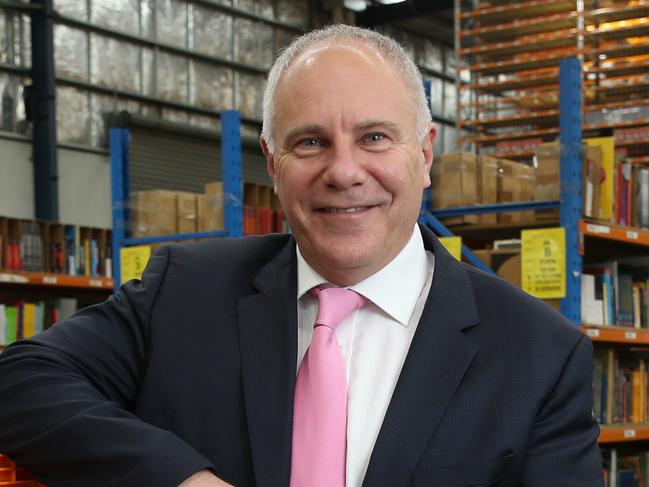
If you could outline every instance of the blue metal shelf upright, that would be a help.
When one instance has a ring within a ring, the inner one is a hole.
[[[130,238],[129,231],[130,214],[129,207],[129,157],[130,133],[128,127],[114,127],[110,129],[109,144],[111,164],[112,208],[113,229],[112,233],[113,275],[116,289],[121,284],[121,272],[120,251],[121,247],[212,237],[242,237],[243,220],[242,209],[242,158],[240,128],[240,115],[238,111],[227,111],[221,113],[221,159],[224,190],[224,231],[212,231],[134,238]]]
[[[561,300],[561,312],[576,326],[581,325],[581,292],[580,288],[582,268],[582,259],[578,251],[579,245],[579,223],[582,212],[581,170],[582,166],[582,130],[581,126],[582,116],[582,69],[580,60],[576,58],[570,58],[559,61],[560,73],[560,166],[561,192],[559,201],[548,201],[484,205],[436,210],[429,212],[423,209],[419,220],[441,236],[451,236],[452,232],[441,223],[438,218],[486,213],[520,211],[556,208],[560,208],[560,225],[566,229],[566,297]],[[482,269],[490,270],[463,244],[461,253],[471,263]]]

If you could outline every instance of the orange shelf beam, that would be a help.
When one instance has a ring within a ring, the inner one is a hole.
[[[649,329],[640,329],[629,327],[621,327],[605,325],[595,325],[583,324],[581,330],[594,342],[621,343],[635,345],[649,345]]]
[[[639,229],[604,223],[589,222],[584,220],[580,220],[580,231],[583,235],[596,238],[601,238],[606,239],[639,245],[649,246],[649,231]]]
[[[112,278],[100,277],[73,276],[61,274],[43,273],[20,271],[8,271],[0,270],[0,283],[20,285],[33,285],[72,288],[85,289],[104,289],[109,290],[113,288],[114,282]]]
[[[649,424],[627,424],[623,425],[604,425],[600,426],[600,435],[598,441],[599,444],[615,443],[620,442],[631,442],[636,441],[649,440]]]

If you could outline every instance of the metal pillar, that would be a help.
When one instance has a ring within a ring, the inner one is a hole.
[[[241,171],[242,163],[242,156],[240,128],[240,115],[238,111],[226,111],[221,114],[222,131],[221,146],[222,174],[224,191],[224,224],[227,237],[241,237],[243,233],[243,195]]]
[[[35,208],[36,219],[58,221],[58,173],[56,131],[55,77],[53,37],[53,9],[52,0],[32,0],[32,4],[41,5],[42,9],[34,9],[31,13],[31,29],[32,85],[30,95],[31,106],[29,108],[33,122],[33,164]]]
[[[576,58],[570,58],[559,61],[560,73],[559,77],[560,89],[560,167],[561,189],[560,224],[566,230],[566,296],[561,302],[561,312],[576,326],[581,325],[581,287],[582,259],[578,252],[579,244],[579,223],[582,213],[582,92],[582,69],[580,60]]]
[[[120,250],[127,236],[127,227],[129,220],[128,200],[129,194],[129,180],[128,175],[129,155],[129,131],[125,128],[110,128],[109,141],[111,165],[112,224],[112,247],[114,288],[118,289],[121,283],[121,273]]]

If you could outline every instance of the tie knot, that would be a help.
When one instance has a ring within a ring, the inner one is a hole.
[[[335,329],[348,315],[365,304],[367,299],[354,291],[349,289],[332,287],[325,288],[319,287],[315,287],[309,292],[319,299],[319,306],[315,326],[322,325]]]

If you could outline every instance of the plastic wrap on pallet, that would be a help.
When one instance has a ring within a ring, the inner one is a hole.
[[[454,77],[456,76],[456,58],[455,51],[451,48],[444,48],[444,70],[447,75]]]
[[[179,0],[156,0],[156,20],[157,38],[160,42],[182,47],[187,47],[187,2]]]
[[[287,47],[290,43],[293,38],[296,34],[294,32],[285,30],[280,28],[275,29],[275,55],[282,49]]]
[[[237,18],[234,23],[235,41],[236,51],[237,55],[236,60],[245,64],[261,67],[269,67],[272,63],[274,57],[273,48],[273,42],[274,32],[271,26],[241,18]]]
[[[102,0],[92,2],[91,17],[91,23],[136,35],[140,35],[139,20],[139,0]]]
[[[257,125],[253,125],[242,123],[241,126],[241,136],[242,140],[246,140],[259,141],[260,129]]]
[[[293,25],[304,26],[308,24],[308,3],[301,0],[276,0],[276,16],[277,20]]]
[[[192,31],[193,41],[193,49],[199,52],[215,56],[226,59],[232,59],[232,45],[233,19],[230,15],[199,5],[192,5],[192,17],[193,27]]]
[[[192,105],[203,108],[207,108],[220,111],[232,108],[232,104],[233,73],[231,69],[192,60],[190,63],[192,71],[191,84],[191,96],[190,101]]]
[[[161,108],[161,119],[165,121],[174,123],[183,124],[189,124],[189,115],[187,112],[179,110],[165,108]]]
[[[443,138],[444,136],[444,152],[446,153],[455,151],[458,149],[457,136],[457,130],[452,126],[445,124]]]
[[[432,41],[429,39],[424,39],[419,55],[420,56],[418,62],[425,67],[442,72],[443,68],[443,53],[441,45]]]
[[[9,47],[8,37],[8,33],[6,27],[6,15],[5,10],[0,8],[0,63],[9,63],[9,52],[8,45]]]
[[[241,112],[242,116],[247,117],[261,119],[262,113],[262,100],[264,84],[264,79],[263,75],[251,75],[243,73],[239,73],[237,77],[237,85],[236,89],[237,97],[237,109]]]
[[[88,58],[87,54],[88,46],[88,36],[87,32],[60,24],[54,25],[54,48],[56,75],[75,80],[88,81]]]
[[[188,60],[182,57],[163,52],[159,52],[157,66],[157,95],[162,99],[183,103],[187,103],[188,83]]]
[[[236,0],[235,6],[240,9],[266,17],[272,19],[274,15],[273,0]]]
[[[204,192],[198,193],[183,191],[160,189],[133,192],[130,196],[130,200],[126,203],[119,203],[129,209],[130,221],[124,223],[132,238],[220,230],[224,230],[224,203],[223,184],[219,182],[206,183]]]
[[[70,143],[85,144],[89,144],[89,115],[88,92],[71,87],[59,86],[56,91],[56,114],[57,136],[58,141]]]
[[[454,119],[456,115],[457,110],[456,101],[456,89],[455,84],[451,82],[445,81],[444,84],[444,99],[443,116],[449,118]]]
[[[207,116],[201,115],[195,115],[193,114],[189,116],[189,124],[195,127],[202,128],[208,130],[212,132],[218,132],[220,129],[220,122],[218,118],[214,117]]]
[[[155,39],[154,22],[154,8],[155,0],[140,0],[140,36],[150,39]]]
[[[22,93],[22,84],[19,78],[4,72],[0,72],[0,129],[10,131],[16,131],[18,119],[17,107]]]
[[[145,48],[141,48],[141,87],[138,91],[147,96],[155,96],[156,94],[154,70],[155,70],[155,64],[154,53],[152,49]]]
[[[431,111],[433,115],[441,116],[443,113],[443,81],[441,78],[433,77],[427,77],[431,84],[430,103],[431,101]]]
[[[140,92],[140,66],[139,47],[129,43],[91,33],[91,43],[92,83],[123,91],[134,92]]]
[[[72,0],[54,0],[53,5],[56,12],[62,15],[72,17],[81,20],[88,21],[88,6],[86,1]]]
[[[13,39],[9,39],[13,44],[13,60],[9,60],[18,66],[31,67],[31,21],[29,15],[22,14],[13,16]]]

